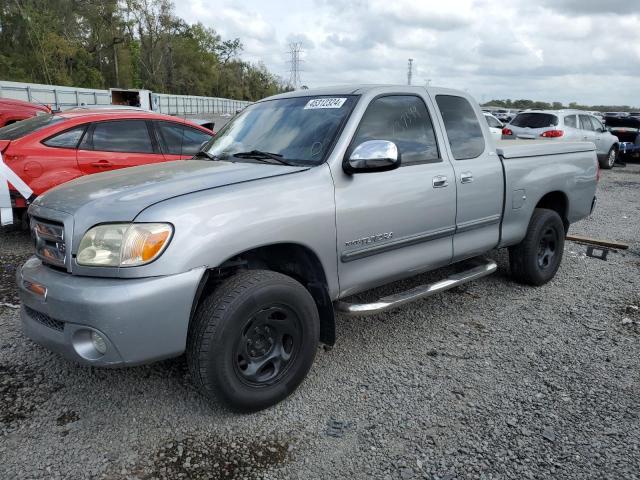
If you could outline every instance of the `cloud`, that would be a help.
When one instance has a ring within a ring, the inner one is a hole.
[[[271,71],[285,78],[289,78],[288,45],[293,40],[303,45],[302,82],[310,87],[349,83],[406,83],[408,58],[414,58],[414,84],[430,84],[466,89],[479,100],[495,98],[528,98],[562,102],[640,104],[640,91],[636,86],[640,71],[640,16],[636,0],[544,0],[537,2],[518,0],[503,2],[492,0],[448,0],[444,2],[401,0],[301,0],[296,2],[245,0],[241,3],[230,0],[186,0],[177,4],[177,12],[188,21],[200,21],[216,29],[225,38],[239,37],[245,46],[243,57],[251,61],[263,61]]]
[[[612,15],[638,15],[638,2],[635,0],[543,0],[541,4],[553,10],[578,16],[595,14]]]

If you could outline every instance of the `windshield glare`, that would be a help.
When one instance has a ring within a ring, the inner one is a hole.
[[[256,150],[273,154],[293,163],[308,164],[319,164],[324,160],[340,127],[351,111],[356,100],[355,96],[344,95],[333,97],[296,97],[259,102],[246,108],[243,112],[229,122],[211,141],[203,150],[220,160],[240,160],[234,154]]]
[[[55,123],[65,120],[61,117],[49,114],[43,114],[11,124],[7,126],[0,128],[0,140],[16,140]]]

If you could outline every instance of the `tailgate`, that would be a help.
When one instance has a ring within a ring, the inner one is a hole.
[[[498,154],[505,159],[514,158],[542,156],[594,151],[596,148],[594,142],[552,142],[545,140],[525,140],[521,141],[515,140],[496,141],[496,150]]]

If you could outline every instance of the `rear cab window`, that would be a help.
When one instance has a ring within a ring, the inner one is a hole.
[[[370,140],[387,140],[395,143],[401,155],[401,165],[406,165],[437,162],[441,161],[435,136],[435,132],[425,103],[421,98],[411,95],[390,95],[376,98],[370,103],[365,112],[352,142],[353,147]]]
[[[40,115],[14,123],[0,129],[0,140],[16,140],[52,125],[65,121],[63,117],[47,114]]]
[[[558,117],[555,115],[547,113],[528,112],[519,114],[510,122],[512,126],[526,128],[540,128],[553,127],[558,125]]]
[[[484,152],[485,148],[485,140],[476,114],[472,106],[465,98],[453,95],[436,95],[436,102],[443,118],[445,128],[453,156],[457,160],[463,160],[476,158]]]

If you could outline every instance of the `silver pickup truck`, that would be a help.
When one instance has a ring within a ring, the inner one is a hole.
[[[496,148],[478,105],[465,93],[449,89],[402,86],[352,86],[293,92],[271,97],[251,105],[227,124],[193,160],[150,165],[80,178],[40,196],[28,209],[36,253],[16,273],[22,301],[21,318],[25,334],[36,342],[77,361],[96,366],[134,365],[186,354],[192,378],[204,394],[240,411],[263,409],[283,399],[300,384],[311,367],[319,343],[334,344],[334,315],[373,315],[495,272],[497,263],[478,256],[493,249],[507,247],[514,280],[538,286],[553,279],[562,259],[565,235],[570,225],[593,211],[599,169],[593,143],[506,142]],[[365,304],[348,300],[357,292],[455,263],[458,271],[436,283],[424,285]]]

